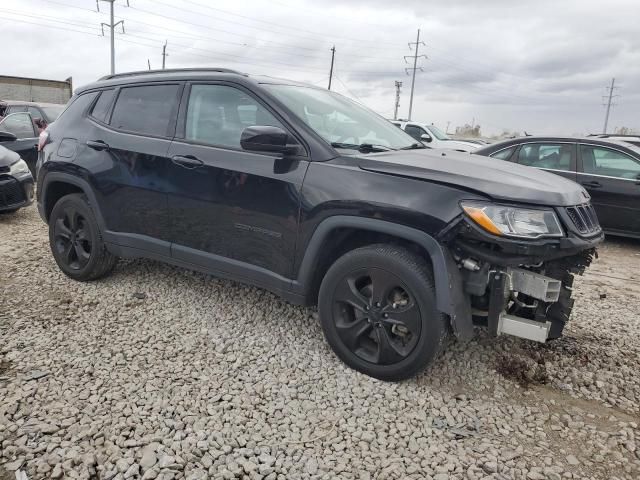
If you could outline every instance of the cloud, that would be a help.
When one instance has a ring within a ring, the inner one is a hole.
[[[392,115],[395,80],[404,81],[400,111],[406,116],[411,79],[405,72],[404,56],[413,54],[406,43],[415,41],[416,31],[420,26],[426,46],[420,49],[430,58],[419,61],[425,72],[417,72],[413,119],[441,125],[469,123],[473,117],[490,132],[505,128],[552,134],[599,131],[602,121],[601,96],[613,76],[621,87],[619,105],[613,112],[611,124],[640,128],[640,39],[636,26],[640,5],[637,0],[611,0],[605,5],[594,0],[477,1],[407,0],[398,3],[379,0],[326,0],[321,4],[307,0],[250,0],[244,2],[216,4],[203,0],[130,0],[131,9],[121,0],[116,1],[116,18],[125,20],[126,34],[116,36],[118,70],[140,70],[161,65],[161,45],[168,40],[168,66],[223,66],[249,72],[306,81],[323,86],[327,84],[331,45],[337,46],[333,89],[360,100],[382,114]],[[3,74],[62,79],[73,76],[76,85],[90,82],[109,72],[109,38],[100,36],[100,23],[108,21],[106,2],[98,14],[91,3],[83,0],[3,0],[0,23],[3,33]]]

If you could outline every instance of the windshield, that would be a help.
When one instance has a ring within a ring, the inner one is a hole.
[[[427,127],[438,140],[451,140],[451,138],[437,127],[435,125],[431,125]]]
[[[54,122],[63,111],[65,107],[64,105],[54,106],[45,106],[41,107],[47,118],[48,123]]]
[[[417,143],[414,139],[387,120],[368,109],[343,96],[327,90],[301,86],[267,84],[263,86],[274,95],[330,144],[342,144],[343,148],[355,148],[359,145],[366,144],[394,149],[409,148]]]

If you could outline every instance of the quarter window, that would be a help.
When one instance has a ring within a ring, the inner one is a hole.
[[[490,155],[490,157],[495,158],[502,160],[508,160],[512,155],[516,147],[510,147]]]
[[[240,143],[242,131],[248,126],[276,126],[284,129],[283,125],[268,111],[252,97],[239,89],[223,85],[192,85],[186,115],[185,139],[213,145],[237,148],[241,148]]]
[[[31,115],[34,121],[42,121],[44,122],[45,120],[42,114],[38,108],[31,106],[29,106],[27,110]]]
[[[150,86],[129,87],[121,89],[115,105],[110,124],[115,128],[146,135],[159,136],[167,136],[169,127],[172,120],[172,116],[176,110],[179,85],[148,85]]]
[[[628,155],[618,151],[602,147],[581,145],[581,152],[583,172],[589,174],[593,174],[628,179],[638,179],[640,176],[640,161]]]
[[[3,119],[0,123],[0,131],[4,131],[12,133],[18,137],[18,139],[28,138],[32,138],[37,136],[34,129],[34,125],[31,116],[25,112],[12,114]]]
[[[528,144],[522,146],[518,154],[518,163],[529,166],[556,170],[571,171],[571,162],[573,147],[571,144]]]
[[[92,117],[102,122],[107,122],[107,117],[114,95],[115,89],[109,89],[101,92],[100,95],[93,108],[91,114]]]

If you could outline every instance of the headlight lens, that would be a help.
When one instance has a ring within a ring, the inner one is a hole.
[[[477,202],[463,202],[461,205],[466,214],[477,224],[485,230],[495,235],[502,236],[525,238],[558,237],[563,236],[563,232],[555,212],[550,209],[531,209]]]
[[[27,164],[24,160],[20,159],[15,163],[10,166],[10,170],[8,174],[13,175],[23,174],[29,172],[29,169]]]

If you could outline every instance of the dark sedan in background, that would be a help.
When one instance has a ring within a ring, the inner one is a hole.
[[[17,153],[0,146],[0,213],[10,213],[15,211],[32,203],[34,195],[34,180],[26,164]]]
[[[0,145],[19,154],[22,159],[27,162],[32,175],[36,177],[36,164],[38,155],[37,148],[39,137],[39,130],[30,113],[26,112],[19,112],[10,114],[0,120]]]
[[[640,148],[628,143],[595,138],[547,137],[521,137],[493,144],[475,151],[474,154],[481,155],[543,169],[575,181],[582,185],[592,197],[592,202],[603,229],[610,234],[640,238]]]

